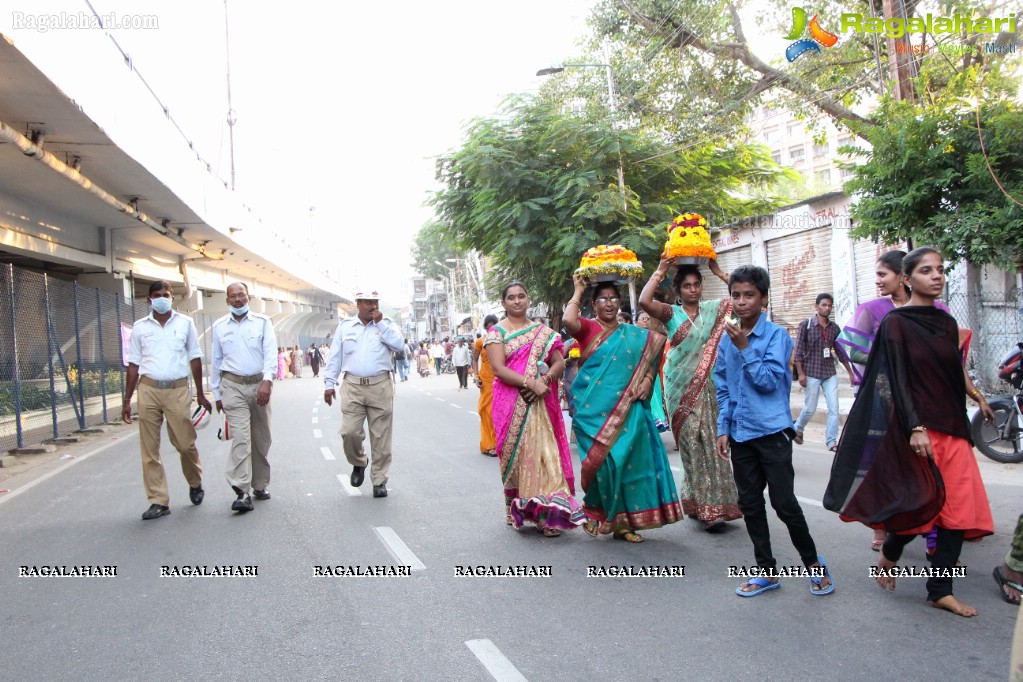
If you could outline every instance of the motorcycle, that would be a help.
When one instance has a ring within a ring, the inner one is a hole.
[[[998,378],[1008,383],[1015,390],[1012,395],[991,400],[989,404],[995,416],[994,422],[990,424],[985,423],[983,414],[978,410],[971,422],[971,434],[975,445],[986,456],[996,461],[1004,463],[1023,463],[1023,367],[1020,362],[1023,357],[1023,343],[1018,343],[1016,349],[1007,354],[998,367]]]

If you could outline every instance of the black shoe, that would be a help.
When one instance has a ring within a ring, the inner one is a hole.
[[[171,513],[170,509],[166,506],[156,504],[152,504],[142,515],[142,520],[152,520]]]
[[[191,486],[189,489],[189,498],[193,505],[200,505],[204,498],[204,490],[201,485],[193,488]]]
[[[263,501],[268,500],[272,497],[266,490],[253,490],[252,496],[257,500]]]
[[[245,512],[252,511],[254,508],[252,500],[250,496],[246,494],[247,495],[240,495],[232,504],[231,509],[232,511],[244,513]]]
[[[365,467],[354,466],[350,478],[350,482],[353,487],[360,487],[364,480],[364,475]]]
[[[378,485],[373,485],[373,497],[378,498],[387,497],[388,493],[385,483]]]

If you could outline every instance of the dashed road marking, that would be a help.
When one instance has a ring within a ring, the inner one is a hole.
[[[336,477],[349,496],[361,496],[362,494],[358,488],[351,486],[349,477],[343,474],[338,474]]]
[[[442,402],[447,402],[447,401],[441,398],[437,397],[435,397],[435,400]]]
[[[461,409],[460,406],[457,405],[452,403],[450,406],[456,409]]]
[[[336,459],[332,452],[331,452],[329,448],[324,446],[325,447],[321,447],[321,452],[325,460],[334,460]]]
[[[311,419],[311,423],[316,424],[318,423],[318,417],[312,417]]]
[[[313,429],[313,434],[314,438],[322,438],[322,431],[319,429]]]
[[[423,570],[427,568],[401,539],[393,529],[389,527],[374,527],[375,532],[388,550],[399,564],[410,566],[412,570]]]
[[[491,640],[484,639],[466,641],[465,644],[497,682],[527,682],[527,680],[501,652]]]
[[[814,499],[800,496],[796,496],[797,501],[814,506],[818,507],[823,508],[823,505],[821,501]]]

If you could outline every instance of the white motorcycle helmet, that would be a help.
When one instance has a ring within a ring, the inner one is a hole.
[[[191,419],[193,426],[196,430],[200,430],[206,427],[209,423],[211,418],[208,410],[204,407],[200,405],[192,412]]]

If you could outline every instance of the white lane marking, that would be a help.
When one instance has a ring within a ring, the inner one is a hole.
[[[475,411],[471,411],[471,410],[467,412],[471,415],[479,416],[478,415]]]
[[[447,401],[443,399],[438,397],[435,397],[435,400],[437,400],[441,402],[445,402]]]
[[[432,396],[432,393],[428,392],[424,392],[429,396]]]
[[[319,408],[317,404],[316,406],[313,407],[312,410],[313,413],[317,413]]]
[[[456,405],[452,403],[450,406],[456,409],[461,409],[460,406]]]
[[[677,473],[681,473],[681,471],[680,467],[671,466],[670,469],[675,472]]]
[[[401,539],[391,527],[374,527],[374,530],[385,546],[399,564],[410,566],[412,570],[424,570],[426,567]]]
[[[324,446],[325,447],[321,447],[321,452],[325,460],[334,460],[336,459],[332,452],[331,452],[329,448]]]
[[[342,474],[338,474],[337,478],[349,496],[361,496],[362,494],[360,490],[350,485],[349,476]]]
[[[319,429],[313,429],[313,434],[314,438],[322,438],[322,431]]]
[[[7,493],[0,496],[0,504],[7,502],[21,494],[31,489],[52,477],[64,471],[70,467],[83,461],[115,445],[126,442],[129,439],[139,435],[139,431],[136,427],[131,433],[123,436],[119,435],[114,439],[107,443],[83,455],[79,455],[74,459],[65,460],[65,464],[43,475],[19,488],[14,489]]]
[[[527,680],[490,640],[486,639],[465,641],[467,646],[497,682],[527,682]]]
[[[822,502],[818,500],[800,496],[796,496],[797,501],[814,506],[818,507],[823,508]]]
[[[311,423],[313,424],[317,424],[318,422],[318,417],[312,417],[311,419]]]

